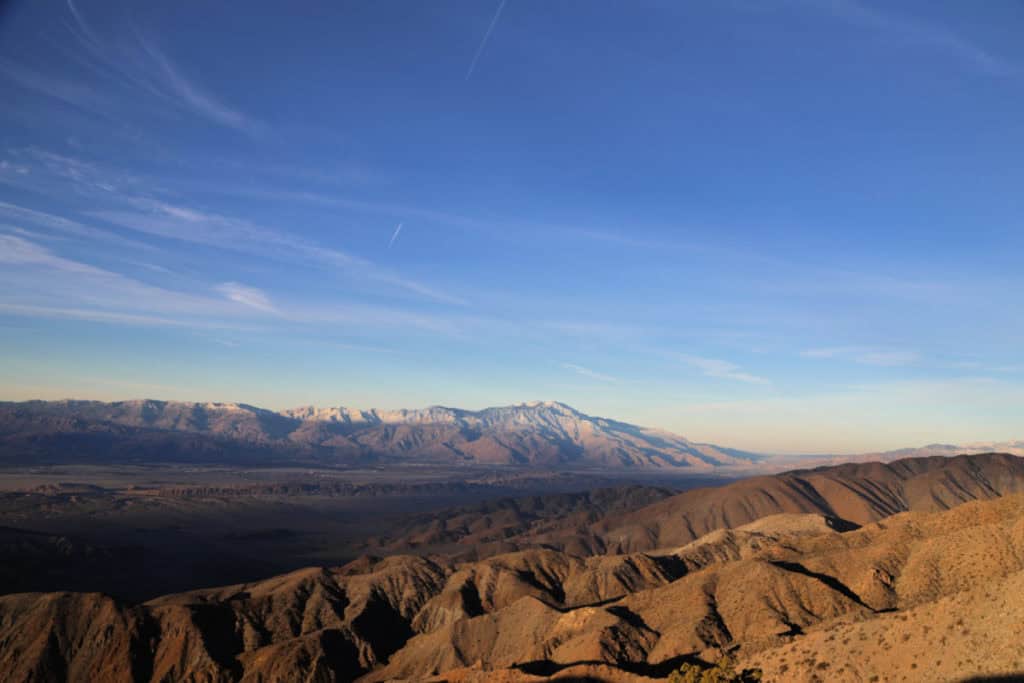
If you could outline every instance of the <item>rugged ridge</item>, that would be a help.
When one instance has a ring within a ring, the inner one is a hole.
[[[865,525],[904,511],[929,512],[945,510],[971,500],[986,500],[1014,493],[1024,493],[1024,458],[1006,454],[990,453],[949,457],[937,456],[882,463],[850,464],[751,477],[720,486],[692,489],[673,495],[665,495],[647,505],[611,512],[598,519],[569,515],[553,518],[534,518],[509,508],[478,507],[473,515],[458,510],[437,512],[428,519],[414,520],[402,535],[380,541],[381,549],[391,552],[448,543],[477,555],[543,546],[581,555],[645,552],[682,546],[715,531],[739,527],[774,514],[814,514],[833,520],[838,527]]]
[[[343,462],[376,461],[667,469],[671,468],[710,469],[723,466],[748,466],[760,458],[755,454],[691,441],[670,433],[583,414],[564,404],[550,401],[472,411],[436,406],[419,410],[387,411],[304,407],[278,413],[244,404],[141,400],[111,403],[75,401],[0,403],[0,461],[15,463],[147,460],[210,462],[338,461]]]
[[[948,509],[968,501],[990,499],[1013,493],[1024,492],[1024,459],[1008,454],[989,453],[951,457],[938,456],[900,460],[889,463],[862,463],[793,471],[770,476],[751,477],[721,487],[686,491],[632,512],[604,520],[590,527],[590,533],[605,552],[631,552],[683,545],[717,529],[736,527],[766,516],[783,513],[818,514],[860,525],[872,523],[894,514],[907,511],[933,512]],[[578,543],[578,533],[570,539]]]
[[[744,524],[730,511],[725,526],[685,543],[641,552],[612,549],[588,557],[542,545],[465,563],[440,556],[365,557],[341,567],[304,569],[262,581],[169,595],[134,606],[89,593],[14,594],[0,597],[0,669],[9,680],[218,681],[297,680],[536,680],[536,676],[598,670],[609,681],[663,677],[683,663],[716,660],[724,651],[767,674],[766,680],[919,680],[918,672],[936,672],[937,681],[977,675],[1019,673],[1024,667],[1018,627],[1024,572],[1024,499],[1022,462],[1014,456],[993,454],[845,466],[775,476],[777,486],[799,492],[779,501],[781,508],[813,502],[834,514],[799,509],[770,515],[769,506],[740,503],[781,495],[765,477],[716,490],[754,519]],[[677,514],[685,493],[643,508],[641,518]]]

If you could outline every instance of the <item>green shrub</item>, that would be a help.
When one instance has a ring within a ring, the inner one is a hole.
[[[735,661],[727,655],[723,656],[714,666],[705,666],[700,664],[684,663],[678,670],[671,673],[668,678],[668,683],[753,683],[761,681],[762,673],[760,669],[745,669],[737,672],[735,668]]]

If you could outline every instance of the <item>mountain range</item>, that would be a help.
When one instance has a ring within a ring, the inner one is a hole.
[[[422,409],[386,410],[311,406],[275,411],[239,403],[198,403],[147,399],[115,402],[69,400],[53,401],[0,402],[0,465],[162,463],[253,465],[369,465],[378,464],[516,466],[634,471],[719,472],[742,474],[858,462],[887,462],[909,458],[991,452],[1024,455],[1024,441],[940,444],[855,455],[769,455],[693,441],[670,432],[588,415],[558,401],[540,401],[474,411],[437,405]]]
[[[277,412],[237,403],[199,403],[147,400],[112,402],[70,401],[0,403],[0,461],[19,464],[138,461],[263,463],[313,461],[347,463],[393,462],[495,465],[709,470],[720,467],[746,467],[763,459],[761,455],[693,441],[668,432],[586,415],[560,402],[536,402],[474,411],[437,406],[422,409],[389,411],[307,407]]]

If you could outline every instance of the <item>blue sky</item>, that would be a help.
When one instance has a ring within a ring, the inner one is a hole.
[[[323,2],[288,15],[279,3],[107,3],[8,2],[0,17],[0,374],[4,398],[161,398],[242,401],[279,409],[301,404],[403,407],[443,404],[474,408],[541,398],[726,445],[778,452],[851,452],[939,442],[1024,438],[1024,277],[1021,273],[1024,203],[1024,5],[1009,0],[978,3],[811,0],[691,2]]]

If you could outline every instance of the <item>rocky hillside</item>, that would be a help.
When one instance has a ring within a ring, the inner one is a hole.
[[[774,514],[818,514],[848,525],[865,525],[905,511],[931,512],[949,509],[966,501],[991,499],[1014,493],[1024,493],[1024,459],[1012,455],[991,453],[967,456],[918,458],[885,463],[851,464],[746,478],[723,486],[693,489],[657,500],[648,505],[608,513],[599,518],[569,515],[533,519],[521,512],[524,503],[500,509],[476,508],[471,515],[466,511],[442,511],[412,522],[403,534],[375,541],[381,545],[368,545],[369,552],[397,552],[441,545],[475,555],[543,546],[581,555],[645,552],[660,548],[681,546],[717,530],[737,527]]]
[[[830,519],[815,515],[769,516],[752,525],[715,533],[674,550],[583,559],[552,550],[525,551],[460,565],[438,558],[407,556],[361,560],[343,568],[303,570],[260,582],[173,595],[131,607],[97,594],[17,594],[0,598],[0,663],[11,680],[417,680],[456,678],[474,670],[518,680],[588,662],[604,665],[611,681],[632,673],[640,679],[662,677],[685,662],[715,659],[731,650],[744,665],[764,670],[768,680],[864,680],[896,670],[914,680],[915,671],[943,671],[932,680],[952,680],[961,675],[1015,671],[1021,652],[1013,625],[999,616],[1019,614],[1024,551],[1024,496],[972,503],[941,513],[903,513],[885,522],[841,533]]]
[[[347,462],[381,461],[631,468],[693,468],[706,470],[722,466],[745,466],[759,459],[755,454],[690,441],[674,434],[586,415],[558,402],[540,402],[474,411],[442,407],[395,411],[302,408],[279,413],[242,404],[190,403],[144,400],[112,403],[75,401],[0,403],[0,459],[9,463],[110,461],[265,462],[319,459]]]
[[[0,597],[0,669],[9,680],[246,680],[536,680],[544,676],[590,676],[610,680],[649,680],[664,677],[685,663],[700,666],[730,652],[741,667],[761,669],[768,681],[960,680],[979,675],[1020,673],[1024,668],[1019,628],[1024,582],[1024,494],[1011,494],[1024,480],[1015,457],[990,455],[846,467],[784,475],[775,489],[766,482],[717,489],[754,520],[744,523],[731,512],[724,527],[684,543],[645,550],[584,555],[541,546],[463,563],[443,556],[364,557],[343,567],[306,569],[259,582],[171,595],[137,605],[123,604],[99,594],[17,594]],[[831,514],[797,509],[782,513],[739,503],[739,495],[773,497],[786,488],[796,490],[781,507],[817,499]],[[643,508],[641,518],[678,513],[681,495]],[[881,518],[861,524],[835,516],[838,511]],[[852,501],[874,497],[877,508]]]
[[[969,456],[916,458],[884,463],[850,464],[747,478],[723,487],[687,491],[636,511],[604,520],[588,529],[604,551],[636,551],[684,544],[717,529],[735,527],[768,515],[783,513],[816,513],[864,525],[906,510],[928,512],[947,509],[971,500],[984,500],[1024,491],[1024,459],[1011,455],[990,453]],[[570,537],[574,543],[579,543],[579,533]]]

